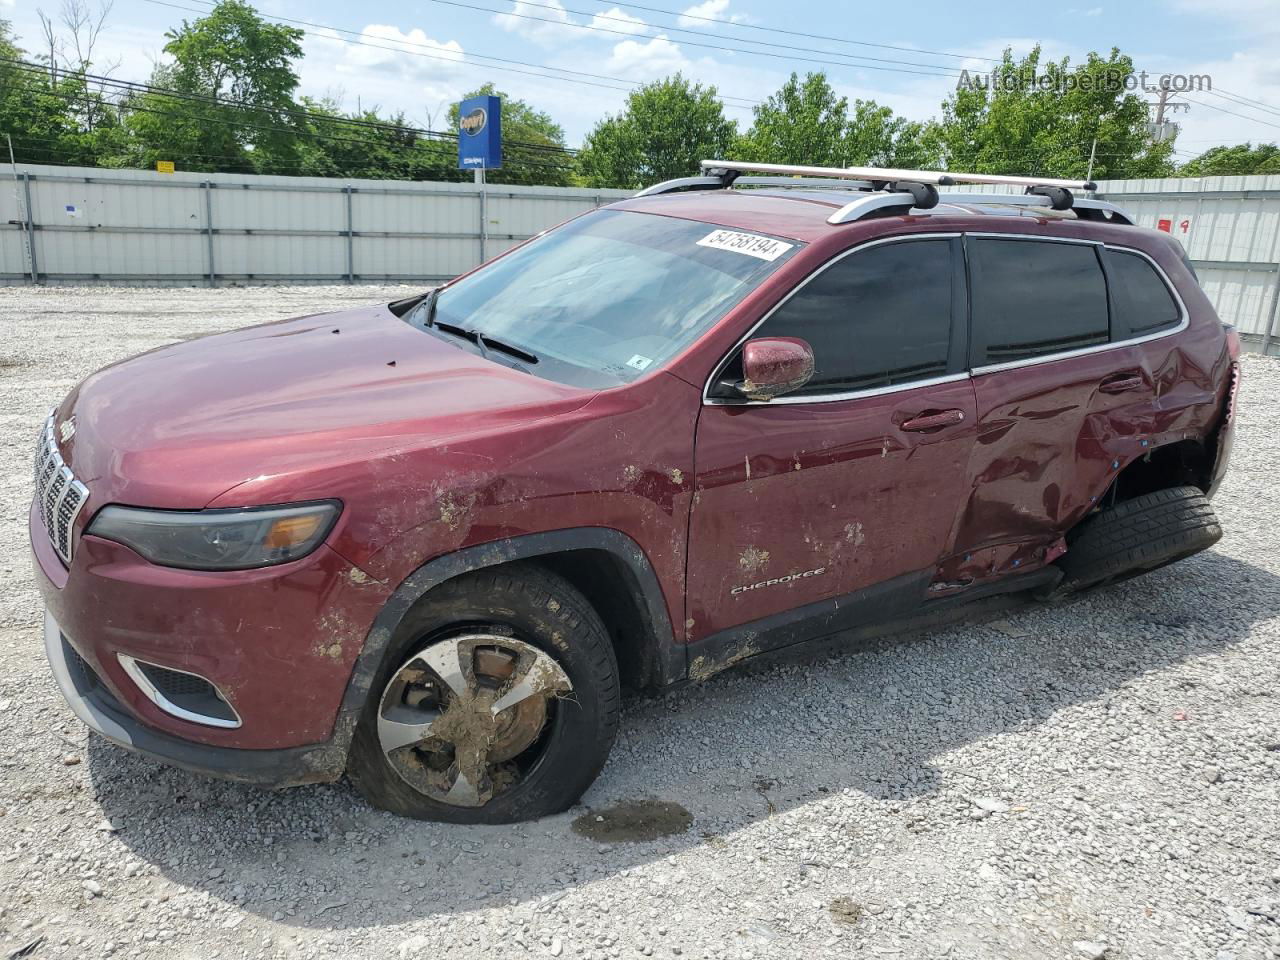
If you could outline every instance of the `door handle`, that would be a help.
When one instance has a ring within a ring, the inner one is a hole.
[[[906,421],[899,428],[904,431],[919,432],[936,429],[961,423],[964,419],[964,411],[957,409],[952,409],[937,413],[922,415]]]
[[[1136,375],[1122,375],[1103,381],[1099,387],[1100,391],[1106,393],[1118,393],[1141,388],[1144,384],[1143,377]]]

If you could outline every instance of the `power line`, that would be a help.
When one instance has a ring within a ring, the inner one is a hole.
[[[404,40],[396,40],[394,46],[340,36],[330,36],[303,29],[303,34],[320,39],[331,40],[444,62],[459,66],[499,71],[605,89],[627,93],[644,83],[623,78],[589,73],[569,69],[464,51],[462,56],[477,61],[493,61],[498,64],[509,64],[589,78],[593,80],[574,80],[569,76],[558,76],[552,73],[540,73],[509,66],[498,66],[412,50],[405,50],[406,46],[438,51],[441,47]],[[361,32],[301,19],[260,13],[261,17],[278,22],[308,26],[354,37],[364,37]],[[208,9],[186,6],[164,0],[145,0],[152,4],[195,13],[207,13]],[[721,99],[737,102],[731,106],[752,106],[762,101],[726,95]],[[629,85],[622,87],[591,81],[606,80]],[[210,0],[193,0],[193,2],[207,2],[212,7]]]
[[[369,146],[368,140],[324,134],[302,128],[271,127],[240,120],[162,110],[141,106],[135,103],[127,103],[116,108],[121,110],[139,112],[176,119],[182,119],[271,133],[279,133],[325,141],[347,143]],[[560,165],[532,160],[526,157],[520,160],[523,167],[564,172],[568,164]],[[67,93],[49,90],[44,95],[58,98],[68,102],[87,100],[92,96],[88,91],[81,93]]]
[[[1260,101],[1256,101],[1218,90],[1203,91],[1245,108],[1268,113],[1280,117],[1280,110],[1270,106]]]
[[[688,40],[678,41],[686,45],[743,54],[781,59],[814,63],[826,66],[853,67],[858,69],[943,77],[954,77],[959,75],[953,71],[945,72],[914,70],[903,67],[891,67],[831,61],[708,43]],[[463,2],[459,0],[430,0],[430,2],[506,16],[548,23],[567,28],[593,31],[629,37],[634,37],[634,32],[567,22],[550,18],[495,9]],[[160,0],[148,0],[148,2],[160,2]],[[947,70],[939,65],[938,70]]]
[[[268,108],[256,107],[216,95],[174,90],[136,81],[127,81],[89,73],[73,73],[85,81],[129,94],[147,94],[245,110],[269,112]],[[283,110],[290,116],[326,123],[383,130],[398,134],[410,134],[431,140],[456,142],[459,134],[449,131],[438,131],[356,117],[349,117],[290,107]],[[577,152],[565,147],[508,139],[503,145],[549,153],[572,154]],[[0,56],[0,63],[12,64],[18,70],[43,76],[48,72],[44,65]]]
[[[1001,63],[1003,59],[969,54],[962,54],[871,42],[773,27],[766,27],[719,18],[700,15],[623,1],[619,4],[625,7],[676,16],[684,19],[695,20],[776,34],[782,34],[839,43],[927,55],[963,59],[983,60],[995,63]]]
[[[1254,117],[1232,111],[1220,106],[1202,101],[1190,99],[1183,94],[1177,94],[1183,99],[1192,104],[1201,106],[1260,124],[1275,128],[1280,130],[1280,124],[1267,121]]]
[[[916,66],[932,69],[949,69],[945,65],[892,58],[873,57],[861,54],[849,54],[808,47],[742,38],[725,37],[720,34],[661,24],[644,24],[645,31],[651,28],[665,32],[723,39],[739,43],[747,43],[779,49],[844,57],[874,62]],[[606,21],[626,24],[634,29],[619,31],[629,36],[635,35],[635,18],[613,16],[607,13],[592,13],[586,10],[570,8],[557,4],[547,4],[529,0],[521,0],[527,6],[591,17],[593,22]],[[584,29],[599,29],[588,25],[574,23],[570,21],[550,20],[563,26]],[[524,16],[513,12],[500,12],[501,16]],[[447,2],[447,0],[431,0],[431,2]],[[850,66],[862,66],[862,64],[846,64]]]

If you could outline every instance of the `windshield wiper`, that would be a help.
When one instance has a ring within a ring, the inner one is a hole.
[[[433,324],[435,329],[468,340],[477,346],[482,356],[487,357],[489,348],[530,363],[536,363],[540,360],[536,355],[525,349],[490,336],[479,331],[446,321],[436,320]]]

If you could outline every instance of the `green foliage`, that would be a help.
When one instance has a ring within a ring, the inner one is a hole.
[[[1213,147],[1176,170],[1173,175],[1183,177],[1196,177],[1232,175],[1280,174],[1280,148],[1274,143],[1260,143],[1256,147],[1249,142],[1240,145]]]
[[[869,165],[907,167],[936,166],[941,154],[935,125],[909,121],[873,101],[855,100],[851,113],[848,98],[837,95],[824,72],[807,74],[802,81],[794,72],[786,83],[763,103],[755,107],[752,127],[740,138],[736,152],[742,159],[758,162],[827,166]]]
[[[849,123],[847,98],[837,96],[824,73],[809,73],[802,82],[794,71],[787,82],[763,103],[753,108],[754,124],[739,140],[735,158],[757,162],[826,166],[847,165],[846,131]]]
[[[1042,62],[1039,46],[1017,63],[1008,49],[996,69],[995,84],[985,74],[957,89],[943,104],[943,117],[938,134],[947,168],[975,172],[1008,174],[1031,173],[1068,178],[1084,178],[1089,168],[1091,144],[1098,138],[1092,174],[1095,179],[1169,176],[1173,143],[1152,144],[1147,137],[1147,106],[1141,97],[1125,90],[1123,79],[1133,72],[1132,60],[1114,48],[1106,58],[1091,52],[1085,62],[1070,68],[1068,59]],[[1045,78],[1045,83],[1031,83],[1035,78]]]
[[[185,169],[275,173],[295,172],[298,134],[301,128],[293,97],[299,81],[292,64],[302,56],[302,30],[265,21],[251,6],[238,0],[221,0],[207,15],[167,33],[166,51],[174,62],[156,67],[150,84],[173,91],[177,95],[149,93],[130,98],[126,105],[134,162],[151,167],[157,159],[180,161]]]
[[[87,83],[82,73],[53,69],[35,70],[0,61],[0,134],[8,134],[12,140],[15,159],[22,162],[85,165],[107,165],[123,145],[125,138],[115,107]],[[19,47],[7,21],[0,20],[0,59],[25,59],[26,53]],[[0,160],[8,162],[8,145],[0,138]]]
[[[679,74],[646,85],[629,94],[623,113],[602,119],[588,135],[578,158],[581,176],[588,186],[636,188],[676,177],[696,175],[702,159],[722,157],[730,152],[737,138],[736,124],[725,117],[715,87],[692,83]]]

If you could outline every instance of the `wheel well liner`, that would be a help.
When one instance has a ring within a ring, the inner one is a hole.
[[[1167,488],[1189,485],[1208,491],[1214,472],[1215,451],[1198,439],[1185,439],[1154,448],[1125,466],[1113,483],[1106,500],[1120,502]]]

